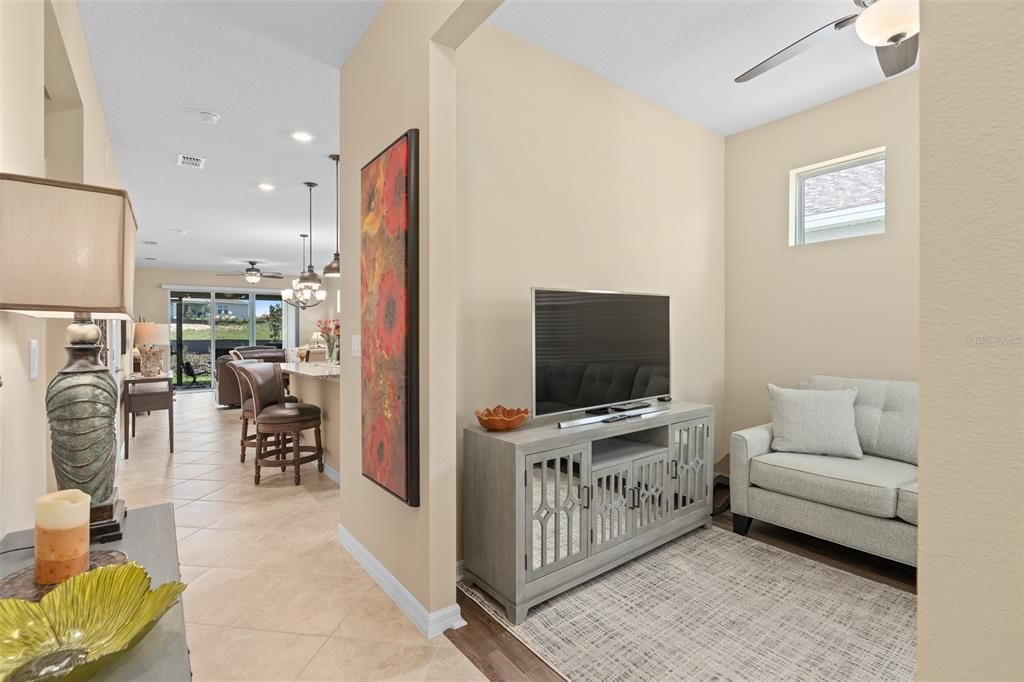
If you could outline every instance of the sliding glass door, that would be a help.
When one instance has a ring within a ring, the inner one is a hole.
[[[211,387],[211,341],[212,337],[211,294],[206,292],[185,292],[171,291],[170,296],[170,316],[171,358],[175,382],[177,386],[200,388]]]
[[[239,346],[266,345],[282,348],[287,340],[294,344],[294,331],[288,331],[297,327],[297,316],[284,307],[279,294],[268,293],[219,291],[220,290],[170,290],[169,295],[171,361],[176,385],[183,388],[209,388],[212,384],[212,371],[218,358]]]

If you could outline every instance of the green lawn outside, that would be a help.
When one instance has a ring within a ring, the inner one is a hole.
[[[217,335],[219,339],[239,339],[248,341],[249,335],[249,326],[247,322],[239,323],[217,323]],[[208,325],[185,323],[182,330],[182,338],[187,341],[194,340],[210,340],[212,331]],[[264,321],[256,321],[256,337],[257,341],[278,340],[272,337],[269,324]]]

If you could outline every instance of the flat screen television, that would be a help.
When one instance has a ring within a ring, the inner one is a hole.
[[[593,410],[670,395],[670,301],[669,296],[595,291],[578,291],[534,288],[533,293],[533,416],[542,416],[585,410]]]

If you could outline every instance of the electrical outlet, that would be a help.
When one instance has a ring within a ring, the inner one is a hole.
[[[29,370],[29,376],[30,380],[34,380],[38,378],[39,372],[39,349],[38,340],[32,338],[29,343],[29,361],[30,365]]]
[[[352,349],[351,351],[352,357],[361,357],[361,335],[352,335]]]

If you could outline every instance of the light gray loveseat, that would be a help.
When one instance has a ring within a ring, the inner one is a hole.
[[[858,389],[854,407],[857,434],[865,456],[860,459],[772,451],[771,423],[732,433],[730,445],[730,489],[735,532],[746,534],[752,519],[757,519],[901,562],[916,566],[918,478],[917,461],[918,390],[916,382],[860,379],[814,375],[801,389]]]

